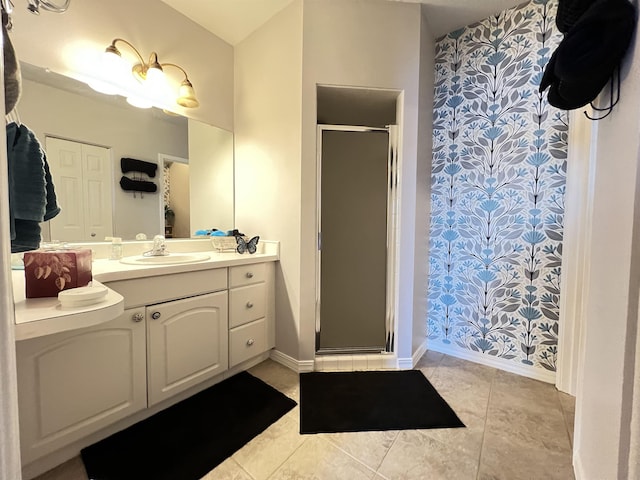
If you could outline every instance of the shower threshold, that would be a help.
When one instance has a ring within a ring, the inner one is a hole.
[[[373,352],[344,352],[338,353],[325,350],[316,352],[314,363],[314,371],[324,371],[328,372],[335,371],[360,371],[395,370],[399,369],[396,355],[391,352],[381,352],[380,349]]]

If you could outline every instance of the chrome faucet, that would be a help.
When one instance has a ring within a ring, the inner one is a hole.
[[[155,235],[153,239],[153,245],[152,250],[148,251],[143,254],[145,256],[164,256],[170,254],[166,251],[165,238],[163,235]]]

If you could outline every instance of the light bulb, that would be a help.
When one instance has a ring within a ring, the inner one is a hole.
[[[127,103],[135,107],[145,109],[150,108],[153,106],[151,102],[141,97],[137,96],[128,96],[126,99]]]
[[[147,95],[151,96],[153,98],[161,99],[166,97],[169,89],[168,83],[165,74],[161,68],[150,66],[147,70],[144,85],[145,90]]]
[[[97,92],[109,95],[113,95],[117,94],[119,90],[113,85],[108,82],[101,80],[97,79],[93,79],[88,82],[88,84],[91,88]]]
[[[113,83],[120,85],[124,82],[127,76],[129,76],[130,67],[124,59],[120,55],[108,50],[103,53],[101,63],[102,77],[109,79]]]
[[[194,89],[190,81],[185,79],[182,83],[179,90],[179,96],[176,101],[179,105],[188,108],[195,108],[199,106],[199,103],[195,95]]]

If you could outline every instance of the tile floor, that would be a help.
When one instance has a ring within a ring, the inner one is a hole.
[[[201,480],[279,480],[284,479],[345,480],[459,480],[475,479],[488,480],[569,480],[574,478],[571,459],[574,406],[574,398],[559,392],[551,385],[434,352],[427,352],[417,365],[456,412],[468,428],[304,435],[299,434],[298,406],[208,474]],[[298,401],[298,374],[268,359],[248,371]],[[87,480],[81,460],[77,457],[42,475],[36,480]]]

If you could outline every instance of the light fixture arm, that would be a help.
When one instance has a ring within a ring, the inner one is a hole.
[[[139,51],[128,41],[121,38],[115,38],[107,48],[106,50],[111,53],[114,53],[121,57],[120,51],[119,51],[115,43],[119,42],[123,43],[130,47],[138,58],[141,64],[145,66],[145,62]]]
[[[189,81],[187,73],[183,68],[176,64],[172,63],[160,63],[161,67],[163,67],[163,68],[167,66],[174,67],[180,70],[183,74],[185,78],[185,80]]]

